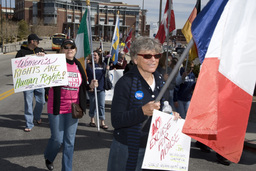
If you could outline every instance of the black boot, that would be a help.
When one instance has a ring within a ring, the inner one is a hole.
[[[53,162],[50,162],[47,158],[45,161],[46,166],[48,169],[49,170],[53,170],[54,169]]]
[[[222,156],[217,153],[216,152],[217,161],[221,164],[228,166],[229,166],[231,162]]]
[[[209,147],[198,141],[197,140],[195,144],[196,146],[196,147],[200,148],[201,151],[206,153],[210,153],[211,152]]]

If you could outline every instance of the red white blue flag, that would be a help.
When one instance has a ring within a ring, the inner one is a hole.
[[[256,1],[248,0],[211,0],[199,14],[193,22],[192,27],[192,32],[199,51],[200,60],[203,61],[202,66],[187,114],[183,130],[184,133],[208,146],[224,157],[233,162],[238,163],[242,154],[245,135],[252,101],[252,97],[255,85],[256,79],[255,75],[256,71],[256,46],[254,46],[256,39],[256,34],[255,30],[256,26]]]

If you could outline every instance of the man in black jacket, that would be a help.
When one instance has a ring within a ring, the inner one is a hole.
[[[34,127],[34,122],[33,124],[34,117],[37,124],[40,124],[41,122],[41,116],[43,108],[45,101],[45,92],[44,88],[39,88],[41,89],[37,89],[25,91],[23,92],[24,96],[24,101],[25,107],[24,111],[26,123],[26,126],[24,130],[26,132],[30,132],[33,127]],[[17,53],[15,58],[27,56],[26,55],[45,53],[43,49],[38,47],[39,41],[43,39],[39,38],[36,34],[30,34],[28,37],[28,45],[22,45],[20,50]],[[35,96],[36,104],[34,110],[33,109],[33,99]]]

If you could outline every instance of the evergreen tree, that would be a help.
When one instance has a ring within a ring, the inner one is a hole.
[[[27,37],[29,32],[29,27],[25,20],[22,20],[18,22],[18,39],[21,40]]]

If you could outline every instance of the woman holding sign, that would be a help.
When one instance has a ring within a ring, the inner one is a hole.
[[[78,60],[74,57],[77,51],[76,43],[72,40],[68,39],[63,41],[61,48],[60,53],[65,53],[67,63],[68,85],[64,86],[54,87],[50,88],[48,98],[48,117],[50,124],[51,133],[51,137],[48,142],[44,155],[46,165],[49,170],[53,170],[54,168],[53,163],[55,158],[60,150],[60,149],[63,144],[62,170],[68,171],[72,171],[72,161],[74,149],[74,145],[76,132],[78,124],[78,119],[72,118],[71,105],[72,103],[76,103],[80,105],[80,106],[84,113],[86,110],[86,89],[94,88],[98,86],[98,82],[94,79],[89,86],[87,83],[87,78],[82,66]]]
[[[154,109],[158,110],[162,108],[164,99],[159,102],[154,102],[164,84],[164,82],[160,74],[156,71],[161,55],[162,47],[158,40],[145,37],[139,37],[131,44],[130,53],[131,57],[135,64],[133,68],[122,77],[118,81],[115,86],[111,112],[111,119],[114,130],[114,137],[110,151],[108,165],[108,171],[133,170],[141,170],[142,163],[145,151],[148,136],[153,112]]]

